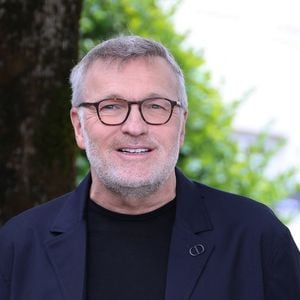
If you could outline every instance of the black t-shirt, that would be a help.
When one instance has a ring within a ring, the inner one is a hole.
[[[175,199],[157,210],[147,213],[139,215],[129,215],[112,212],[104,208],[89,200],[87,214],[88,218],[87,237],[87,263],[86,284],[87,300],[163,300],[165,293],[167,268],[170,239],[175,216],[176,206]]]

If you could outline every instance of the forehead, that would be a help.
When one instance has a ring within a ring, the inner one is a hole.
[[[149,56],[147,57],[138,57],[126,59],[116,59],[112,58],[104,59],[100,58],[95,60],[89,64],[86,71],[86,75],[89,75],[91,73],[103,72],[107,73],[112,72],[116,72],[120,73],[125,72],[132,66],[136,67],[139,66],[137,71],[141,71],[143,69],[152,70],[150,69],[160,70],[164,70],[171,73],[175,75],[173,70],[171,66],[164,58],[157,56]]]
[[[89,98],[99,96],[106,96],[111,93],[118,93],[125,97],[143,97],[142,93],[162,93],[165,97],[169,96],[170,97],[177,95],[176,91],[178,86],[175,74],[172,68],[164,58],[158,57],[145,57],[141,58],[135,58],[124,61],[120,60],[109,60],[97,59],[90,65],[86,73],[84,82],[85,90],[85,96]],[[174,95],[166,95],[171,92]]]

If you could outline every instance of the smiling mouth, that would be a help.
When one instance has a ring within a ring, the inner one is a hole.
[[[151,152],[152,150],[148,148],[122,148],[117,150],[120,151],[118,152],[133,154],[142,154]]]

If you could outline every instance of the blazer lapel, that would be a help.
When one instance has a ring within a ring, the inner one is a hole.
[[[85,249],[86,245],[85,240],[85,226],[80,225],[75,227],[73,232],[63,233],[52,240],[48,241],[46,244],[48,255],[56,273],[65,299],[80,300],[84,299],[85,265]]]
[[[90,180],[90,176],[82,182],[82,184],[72,193],[71,193],[58,215],[50,230],[51,238],[45,241],[45,248],[59,281],[64,299],[80,300],[84,300],[85,270],[86,242],[85,204],[89,192]]]
[[[175,222],[171,240],[168,267],[166,293],[165,300],[185,300],[190,299],[195,285],[200,279],[206,265],[213,252],[214,245],[210,240],[210,232],[212,228],[203,200],[201,198],[201,192],[197,186],[187,179],[176,169],[177,183],[177,192],[176,190],[177,208]]]

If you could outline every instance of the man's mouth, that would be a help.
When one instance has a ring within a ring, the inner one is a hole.
[[[133,154],[141,154],[151,152],[152,150],[148,148],[122,148],[118,149],[119,152]]]

